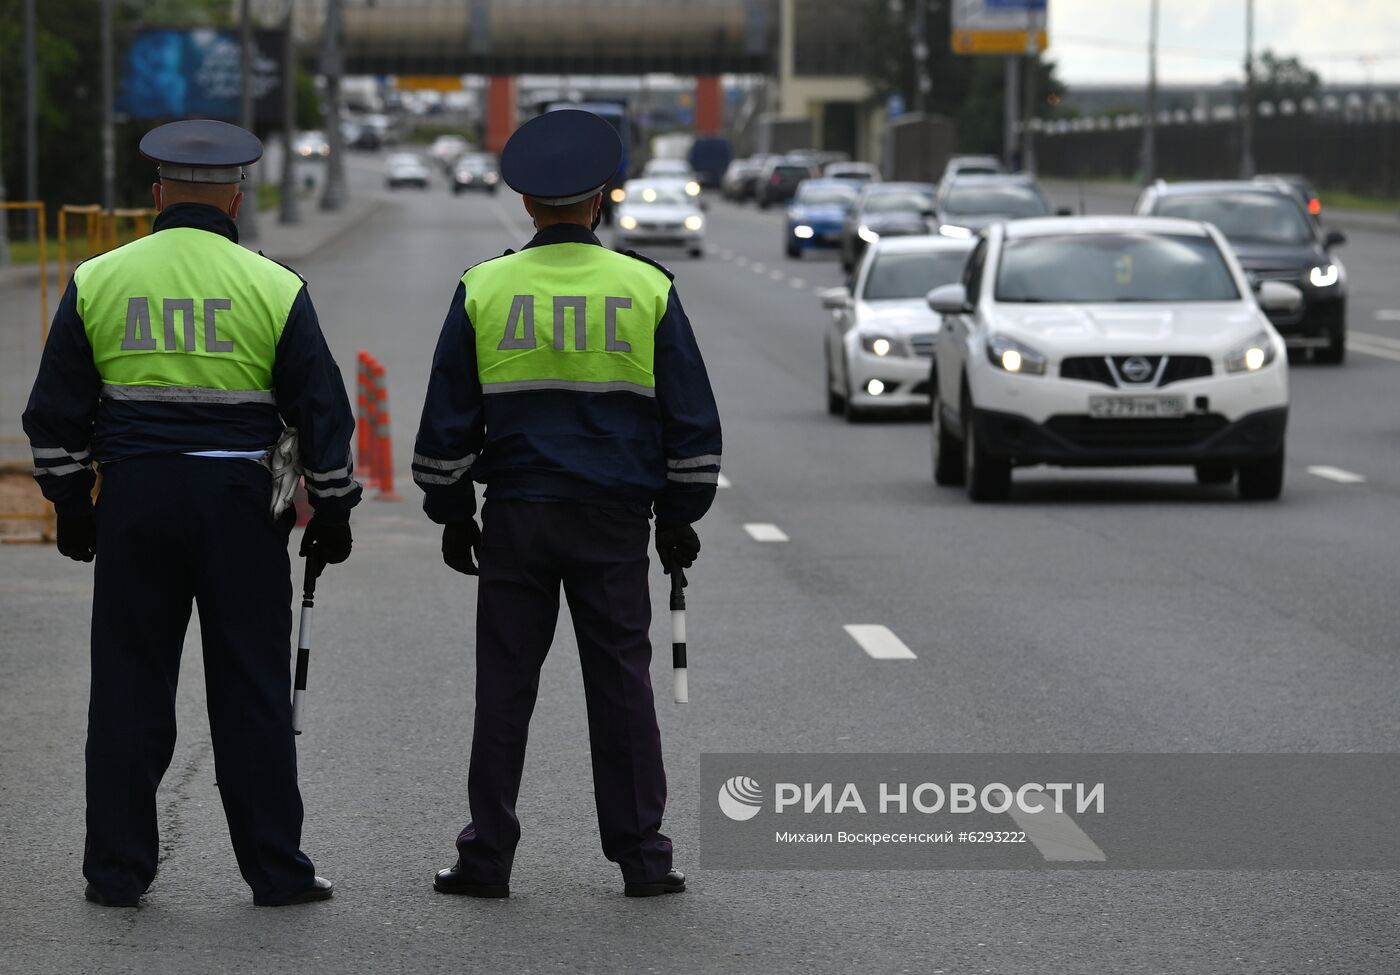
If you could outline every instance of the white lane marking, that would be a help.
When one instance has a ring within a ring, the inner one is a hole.
[[[801,278],[792,278],[789,283],[794,289],[801,289],[807,287],[807,282]]]
[[[762,542],[788,542],[790,537],[776,525],[769,523],[746,523],[743,527],[754,540]]]
[[[1368,333],[1349,329],[1348,336],[1378,346],[1394,349],[1400,349],[1400,338],[1396,338],[1378,334]]]
[[[1043,806],[1042,811],[1034,813],[1025,812],[1018,802],[1012,804],[1009,814],[1046,861],[1106,862],[1106,855],[1074,821],[1066,812],[1055,812],[1054,800],[1043,793],[1028,791],[1023,794],[1027,806]]]
[[[1352,339],[1348,343],[1349,348],[1355,352],[1400,363],[1400,349],[1390,349],[1385,347],[1369,345]]]
[[[729,489],[732,485],[728,478],[722,473],[718,474],[717,489]]]
[[[781,281],[785,276],[781,270],[775,269],[769,273],[770,278],[775,281]]]
[[[1400,322],[1400,310],[1394,309],[1383,309],[1376,312],[1374,317],[1378,321]]]
[[[751,264],[751,269],[754,273],[763,274],[767,269],[766,265],[760,262],[755,262]]]
[[[750,260],[745,256],[741,254],[734,257],[735,262],[739,267],[747,266]]]
[[[1366,483],[1365,476],[1343,469],[1327,465],[1313,465],[1306,468],[1307,472],[1313,475],[1339,483],[1348,484]]]
[[[893,659],[917,659],[915,655],[905,643],[886,626],[870,624],[848,624],[843,628],[871,658],[884,660]]]

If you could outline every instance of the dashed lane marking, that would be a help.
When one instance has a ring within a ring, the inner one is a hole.
[[[801,278],[792,278],[789,283],[794,289],[801,289],[807,287],[807,282]]]
[[[1306,468],[1309,474],[1343,484],[1354,484],[1363,483],[1367,480],[1363,475],[1332,466],[1326,465],[1313,465]]]
[[[717,489],[729,489],[732,485],[728,478],[722,473],[718,474]]]
[[[1008,813],[1046,861],[1065,862],[1102,862],[1106,860],[1105,853],[1074,821],[1067,812],[1055,811],[1055,801],[1043,793],[1034,791],[1025,791],[1024,800],[1027,807],[1040,807],[1041,812],[1029,813],[1018,803],[1013,803]]]
[[[769,277],[775,281],[781,281],[785,276],[784,272],[777,269],[775,269],[770,272]]]
[[[843,627],[859,646],[872,658],[881,660],[900,659],[917,659],[915,655],[905,643],[886,626],[873,624],[848,624]]]
[[[788,542],[790,537],[776,525],[769,523],[746,523],[743,528],[754,540],[762,542]]]
[[[752,271],[755,273],[760,274],[764,273],[767,269],[766,265],[760,262],[753,262],[750,266]]]

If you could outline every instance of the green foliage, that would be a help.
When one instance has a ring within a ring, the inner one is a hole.
[[[1256,96],[1259,101],[1277,102],[1286,99],[1296,102],[1308,97],[1316,97],[1321,89],[1321,79],[1318,73],[1309,68],[1297,57],[1282,57],[1267,49],[1260,55],[1256,68]]]
[[[1004,57],[955,55],[951,48],[951,0],[904,0],[896,5],[887,0],[862,0],[866,7],[867,75],[882,102],[891,94],[901,94],[911,111],[917,104],[917,64],[913,52],[914,4],[928,3],[924,41],[929,51],[927,67],[932,86],[925,98],[925,110],[957,121],[960,152],[999,153],[1002,147],[1004,75]],[[1056,76],[1054,63],[1043,59],[1038,62],[1036,115],[1043,118],[1057,117],[1056,108],[1066,89]]]
[[[296,108],[297,126],[299,131],[323,128],[324,112],[321,97],[316,88],[314,76],[302,66],[298,64],[295,77],[296,95]]]

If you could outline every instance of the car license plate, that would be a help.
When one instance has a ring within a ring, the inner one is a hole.
[[[1089,412],[1092,417],[1103,418],[1152,418],[1185,416],[1186,410],[1184,398],[1180,396],[1090,396],[1089,401]]]

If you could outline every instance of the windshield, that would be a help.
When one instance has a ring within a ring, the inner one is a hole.
[[[1295,200],[1282,194],[1263,192],[1234,192],[1196,195],[1168,195],[1161,199],[1155,210],[1156,215],[1181,218],[1212,223],[1232,242],[1254,242],[1288,244],[1305,244],[1313,240],[1312,231]]]
[[[682,175],[690,173],[690,166],[685,162],[680,160],[661,159],[649,161],[645,168],[646,172],[652,174],[672,174]]]
[[[951,215],[974,216],[992,215],[1013,218],[1028,218],[1048,215],[1048,208],[1040,195],[1033,187],[1022,185],[988,186],[955,186],[948,191],[942,202],[943,211]]]
[[[657,186],[659,187],[645,187],[629,191],[626,202],[643,205],[690,206],[690,201],[682,187]]]
[[[866,213],[895,213],[900,212],[921,213],[932,208],[931,194],[914,190],[874,193],[867,197],[862,209]]]
[[[1119,233],[1029,237],[1005,242],[996,287],[996,300],[1003,302],[1092,303],[1137,302],[1195,302],[1239,300],[1240,295],[1222,254],[1210,237],[1140,233]]]
[[[940,250],[931,252],[886,253],[877,255],[867,275],[862,296],[866,301],[922,298],[933,288],[960,282],[969,252],[961,250]]]
[[[812,175],[810,170],[806,166],[790,165],[782,165],[774,167],[773,174],[781,179],[789,181],[806,179]]]
[[[802,188],[797,197],[797,202],[802,205],[817,206],[827,205],[848,206],[855,199],[856,191],[852,187],[834,186],[807,186]]]

